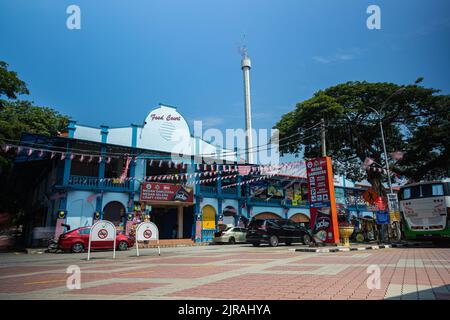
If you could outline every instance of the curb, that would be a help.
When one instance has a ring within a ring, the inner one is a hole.
[[[412,242],[410,243],[399,243],[391,244],[392,247],[419,247],[430,246],[434,245],[432,243],[422,242]]]
[[[430,244],[418,242],[413,243],[397,243],[385,245],[370,245],[363,247],[344,247],[322,248],[303,248],[289,249],[289,251],[298,252],[306,252],[320,253],[339,252],[359,251],[370,250],[374,250],[391,248],[412,247],[422,247]]]
[[[341,252],[358,251],[371,250],[375,250],[389,248],[393,247],[390,245],[370,245],[372,246],[360,247],[349,247],[327,248],[304,248],[290,249],[290,251],[301,252],[320,253]]]
[[[26,248],[26,253],[29,254],[42,254],[46,253],[47,249],[48,248]]]

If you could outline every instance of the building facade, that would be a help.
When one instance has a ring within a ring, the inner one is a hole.
[[[288,175],[273,171],[269,174],[262,174],[257,166],[245,164],[237,150],[226,150],[193,136],[185,119],[174,107],[161,105],[150,112],[143,123],[117,128],[105,126],[91,127],[79,124],[75,121],[69,121],[67,133],[59,137],[47,138],[31,135],[24,135],[16,160],[18,166],[40,161],[47,163],[33,194],[33,203],[40,206],[40,217],[35,217],[34,232],[38,228],[55,229],[57,234],[63,232],[62,223],[74,228],[91,225],[97,218],[111,221],[122,231],[129,232],[129,227],[145,215],[159,227],[161,239],[191,239],[197,242],[210,242],[219,224],[243,225],[253,218],[286,218],[307,224],[310,218],[305,177]],[[365,212],[366,206],[362,201],[348,204],[357,212]],[[360,188],[352,188],[353,194],[364,191]],[[344,206],[348,198],[344,193]],[[351,189],[337,186],[343,190]]]

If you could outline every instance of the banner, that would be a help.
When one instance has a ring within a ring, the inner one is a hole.
[[[143,182],[141,185],[140,201],[148,202],[149,201],[171,201],[186,202],[193,203],[193,188],[189,186],[184,185],[184,186],[176,184],[160,183],[147,182]]]
[[[321,157],[306,161],[306,168],[309,191],[310,211],[312,231],[313,235],[317,242],[334,243],[339,243],[339,235],[336,205],[334,191],[333,176],[331,158],[329,157]]]
[[[293,206],[297,206],[299,202],[303,199],[302,193],[303,193],[302,187],[300,183],[293,183],[293,184],[286,188],[285,189],[285,199],[289,201],[290,201]]]
[[[380,211],[382,210],[378,211],[377,211],[375,215],[376,217],[376,224],[381,225],[385,224],[389,224],[389,213],[385,211]]]
[[[284,190],[282,186],[279,183],[275,182],[273,183],[269,182],[268,184],[267,193],[269,197],[273,197],[280,198],[284,197]]]
[[[250,197],[256,197],[265,198],[266,196],[267,185],[267,181],[255,181],[257,182],[252,182],[250,185]]]
[[[248,175],[250,173],[251,167],[251,166],[246,165],[242,165],[238,167],[238,171],[240,175]]]

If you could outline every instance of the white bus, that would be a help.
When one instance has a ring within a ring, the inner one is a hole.
[[[430,239],[428,240],[450,239],[450,178],[445,180],[415,183],[406,185],[401,187],[399,195],[400,210],[402,217],[404,238],[409,239]]]

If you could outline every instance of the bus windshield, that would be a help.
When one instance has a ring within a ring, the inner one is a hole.
[[[444,196],[444,185],[441,183],[438,183],[434,184],[429,184],[419,185],[408,187],[403,188],[401,194],[401,199],[404,200],[412,199],[423,198],[438,196]]]

